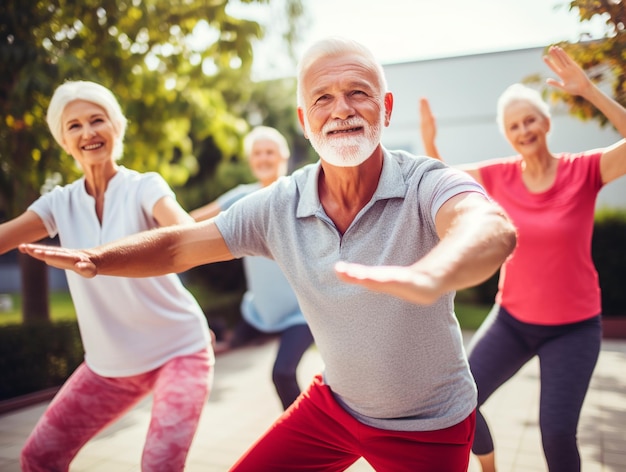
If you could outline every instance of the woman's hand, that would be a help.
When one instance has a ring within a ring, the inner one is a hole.
[[[556,46],[551,46],[547,55],[543,57],[544,61],[553,72],[559,76],[560,81],[552,78],[547,79],[547,84],[558,88],[570,94],[584,97],[589,92],[593,85],[583,69],[560,47]]]
[[[419,103],[420,125],[421,138],[426,155],[441,160],[439,153],[436,147],[435,141],[437,130],[436,121],[429,104],[428,100],[425,98],[421,98]]]

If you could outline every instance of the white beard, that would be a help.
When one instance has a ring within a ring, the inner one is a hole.
[[[384,120],[384,107],[381,111],[381,118],[377,124],[371,126],[361,118],[350,118],[344,121],[326,123],[318,134],[311,132],[307,117],[304,118],[305,128],[312,146],[321,158],[333,166],[342,167],[355,167],[361,164],[370,157],[380,142],[382,131],[382,124]],[[362,126],[365,130],[365,134],[361,136],[347,136],[335,135],[330,138],[326,134],[336,129],[343,129]]]

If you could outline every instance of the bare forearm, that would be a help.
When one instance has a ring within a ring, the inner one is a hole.
[[[211,218],[215,216],[220,213],[221,209],[218,203],[214,201],[214,202],[208,204],[194,210],[189,213],[196,221],[200,222]]]
[[[19,244],[32,242],[42,240],[48,236],[47,230],[43,222],[35,212],[27,211],[21,215],[0,225],[0,255],[16,248]]]
[[[98,274],[127,276],[132,277],[141,277],[181,272],[202,264],[228,260],[233,258],[215,225],[203,224],[186,225],[174,226],[146,232],[91,250],[90,254],[97,268]]]
[[[175,242],[178,229],[174,227],[168,227],[162,229],[144,232],[84,251],[94,264],[98,275],[104,275],[134,277],[146,277],[181,272],[190,268],[176,259],[174,252]]]
[[[491,276],[500,266],[514,249],[516,242],[516,233],[514,227],[498,206],[490,203],[479,193],[466,193],[452,198],[442,206],[436,217],[437,230],[441,241],[425,256],[410,266],[369,266],[351,263],[341,262],[336,265],[335,270],[339,279],[346,282],[360,285],[371,290],[389,294],[417,304],[431,304],[446,293],[479,284]]]
[[[204,223],[199,223],[176,225],[140,233],[94,248],[85,250],[75,250],[28,244],[20,246],[20,250],[47,263],[52,266],[68,270],[72,270],[85,277],[93,277],[97,275],[106,275],[130,277],[145,277],[182,272],[192,267],[204,264],[232,259],[233,257],[215,224],[211,220]]]
[[[426,155],[435,159],[443,161],[437,148],[434,142],[423,141],[423,143]]]
[[[516,231],[510,221],[500,212],[495,208],[488,210],[474,210],[459,216],[440,243],[428,254],[415,264],[415,268],[430,274],[438,281],[440,293],[459,290],[480,284],[493,275],[515,248],[516,242]]]
[[[597,86],[591,85],[583,96],[586,100],[593,104],[608,120],[617,130],[622,137],[626,138],[626,109],[613,99],[600,90]]]
[[[424,149],[426,155],[434,158],[442,161],[442,159],[436,146],[435,141],[437,128],[435,118],[430,108],[429,102],[425,98],[421,98],[419,103],[420,121],[420,133]]]

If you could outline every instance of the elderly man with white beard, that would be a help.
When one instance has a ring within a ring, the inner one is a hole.
[[[65,250],[36,245],[21,245],[21,250],[54,266],[75,271],[86,277],[105,275],[139,277],[184,271],[194,266],[253,255],[269,256],[279,264],[295,291],[326,368],[270,428],[233,466],[232,471],[340,471],[363,457],[378,471],[466,471],[475,427],[476,389],[463,347],[461,331],[453,309],[455,291],[475,285],[489,278],[516,247],[516,231],[500,207],[487,198],[483,189],[467,175],[433,159],[385,149],[380,142],[382,129],[389,124],[393,103],[382,68],[368,49],[354,41],[332,37],[315,43],[305,52],[298,68],[298,119],[321,161],[302,168],[235,204],[227,211],[208,221],[151,231],[89,250]]]

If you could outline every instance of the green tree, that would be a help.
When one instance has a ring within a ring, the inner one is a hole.
[[[54,0],[45,2],[36,0],[5,0],[0,5],[0,221],[17,215],[39,196],[46,181],[70,182],[79,175],[72,158],[61,151],[48,132],[45,122],[45,112],[54,88],[67,79],[83,79],[96,81],[110,88],[119,99],[129,120],[123,163],[139,170],[157,170],[173,185],[183,185],[199,168],[195,145],[210,140],[221,155],[230,156],[238,151],[240,135],[244,132],[245,122],[227,108],[224,94],[238,85],[231,77],[246,77],[250,71],[253,41],[262,37],[262,28],[257,22],[234,17],[228,13],[228,0]],[[47,300],[44,275],[45,266],[29,258],[22,258],[21,263],[35,266],[24,268],[23,300]],[[47,307],[25,305],[24,318],[48,316]],[[283,0],[288,14],[295,18],[302,13],[300,0]],[[297,22],[288,24],[286,36],[293,37]],[[265,4],[270,0],[239,0],[244,4]]]
[[[253,127],[259,125],[271,126],[279,130],[286,137],[291,151],[290,171],[318,159],[308,142],[304,137],[297,118],[296,105],[296,79],[291,77],[255,82],[247,78],[240,78],[240,87],[235,91],[223,94],[229,110],[244,120],[246,133]],[[213,136],[196,145],[202,156],[198,155],[199,171],[189,178],[184,187],[176,189],[177,195],[187,209],[194,209],[211,201],[238,184],[250,182],[254,180],[241,148],[227,159],[220,159],[220,152],[213,140]]]
[[[591,40],[584,40],[574,43],[565,42],[560,44],[590,75],[595,82],[609,90],[617,101],[626,107],[626,6],[623,0],[574,0],[568,3],[569,10],[576,12],[581,22],[588,21],[600,16],[606,26],[603,38]],[[567,106],[570,113],[583,120],[595,119],[599,121],[603,127],[608,123],[607,118],[592,105],[580,97],[568,95],[559,90],[551,88],[548,93],[554,99],[562,102]]]

